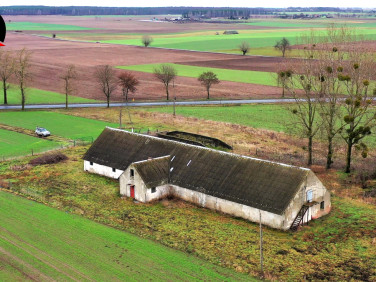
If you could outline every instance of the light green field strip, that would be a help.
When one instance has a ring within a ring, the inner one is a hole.
[[[7,125],[20,127],[32,130],[35,130],[36,126],[46,127],[51,133],[51,134],[71,139],[84,138],[91,139],[96,139],[106,126],[117,127],[117,124],[79,117],[52,112],[44,111],[27,111],[23,112],[17,111],[12,112],[0,112],[0,123],[7,124]]]
[[[31,30],[44,31],[44,30],[49,31],[69,31],[88,30],[92,30],[97,28],[90,28],[77,26],[73,25],[55,24],[45,23],[23,22],[7,22],[6,25],[7,30],[11,31],[18,30],[23,30],[27,31]]]
[[[49,91],[33,88],[27,88],[26,93],[26,104],[54,104],[65,103],[65,95],[60,93]],[[21,104],[21,96],[20,91],[16,84],[10,84],[10,87],[7,92],[8,104]],[[97,103],[101,101],[92,99],[88,99],[75,96],[68,96],[69,103]],[[0,81],[0,104],[4,104],[3,85]]]
[[[201,67],[184,65],[174,64],[168,64],[175,67],[179,76],[191,77],[196,78],[204,71],[211,71],[217,74],[217,75],[220,80],[247,83],[266,85],[272,86],[276,86],[276,82],[275,73],[254,71],[245,71],[225,69]],[[154,69],[160,65],[158,64],[146,64],[144,65],[120,66],[118,68],[122,69],[145,72],[153,73]]]
[[[214,265],[192,256],[162,246],[153,242],[88,220],[75,215],[71,215],[8,193],[0,192],[0,215],[1,219],[0,236],[0,266],[3,266],[0,275],[0,280],[29,275],[36,280],[44,280],[48,278],[63,281],[73,280],[84,281],[92,280],[97,281],[145,281],[149,280],[158,281],[227,281],[253,281],[252,277],[234,272]]]
[[[237,48],[237,47],[242,41],[246,41],[250,43],[251,47],[257,47],[274,46],[277,40],[279,40],[283,37],[289,38],[291,44],[295,44],[297,36],[298,38],[304,30],[288,30],[284,31],[266,30],[262,31],[258,30],[250,32],[244,31],[239,31],[239,34],[232,34],[224,35],[222,30],[219,35],[215,35],[215,32],[205,33],[198,35],[175,35],[170,37],[164,36],[153,36],[154,40],[151,45],[153,47],[158,47],[187,50],[208,51],[224,50]],[[102,43],[122,44],[142,46],[141,35],[136,39],[114,40],[103,40]]]
[[[243,23],[246,25],[255,26],[276,27],[291,27],[296,28],[321,27],[325,27],[328,25],[322,21],[307,20],[307,21],[286,20],[281,20],[279,21],[252,21],[247,23]]]
[[[32,149],[34,153],[37,153],[57,148],[59,145],[58,143],[35,137],[33,137],[23,134],[11,131],[5,130],[0,129],[0,160],[4,157],[13,157],[30,154]]]
[[[177,49],[203,51],[215,51],[236,49],[239,44],[243,41],[249,42],[251,48],[269,47],[274,46],[277,41],[284,37],[285,37],[290,41],[291,45],[298,43],[298,39],[303,33],[307,32],[307,28],[299,28],[301,29],[255,30],[251,30],[247,31],[239,30],[239,34],[234,34],[224,35],[222,30],[219,35],[215,35],[215,32],[207,32],[200,34],[188,34],[160,35],[152,36],[154,40],[151,45],[153,47],[157,47]],[[132,38],[116,39],[111,40],[106,38],[99,41],[103,43],[120,44],[142,46],[141,36],[132,35]],[[369,40],[376,40],[376,28],[362,28],[358,30],[360,34],[364,35]]]

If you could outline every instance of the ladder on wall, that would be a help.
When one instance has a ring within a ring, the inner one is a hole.
[[[304,204],[298,213],[290,228],[290,230],[295,231],[297,230],[303,220],[304,216],[309,208],[309,206],[305,205]]]

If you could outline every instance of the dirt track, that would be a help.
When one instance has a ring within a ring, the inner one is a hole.
[[[25,46],[32,51],[33,79],[30,86],[47,90],[62,92],[62,82],[59,77],[69,64],[75,64],[79,74],[79,82],[76,86],[78,96],[89,98],[104,99],[104,95],[99,90],[93,74],[96,66],[106,64],[113,66],[170,62],[175,63],[185,63],[201,65],[208,61],[214,63],[221,67],[226,66],[227,62],[232,67],[236,61],[240,66],[242,57],[235,55],[218,54],[177,50],[170,50],[132,46],[120,46],[105,44],[63,41],[17,33],[9,33],[7,36],[5,49],[20,49]],[[211,93],[212,97],[235,98],[275,98],[280,96],[280,90],[275,87],[222,81],[222,83],[213,87]],[[165,97],[164,86],[151,75],[153,74],[134,72],[140,81],[140,85],[134,97],[136,101],[161,99]],[[181,99],[197,99],[205,97],[205,90],[195,78],[178,77],[175,82],[175,93]],[[261,66],[268,60],[270,68],[266,67],[262,70],[271,70],[273,66],[273,60],[260,57],[246,59],[252,61],[254,66]],[[114,95],[114,101],[122,99],[119,90]]]

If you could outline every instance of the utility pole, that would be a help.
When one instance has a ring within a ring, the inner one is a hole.
[[[259,210],[259,218],[260,234],[260,260],[261,272],[263,276],[263,236],[261,219],[261,210]]]
[[[173,106],[173,116],[175,117],[176,116],[175,105],[176,99],[176,95],[174,87],[174,78],[173,80],[173,91],[174,95]]]

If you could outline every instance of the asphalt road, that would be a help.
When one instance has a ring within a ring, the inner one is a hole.
[[[210,105],[233,104],[258,104],[281,103],[289,103],[294,102],[294,99],[260,99],[258,100],[220,100],[198,101],[176,101],[175,104],[178,105]],[[157,106],[173,106],[173,100],[168,102],[141,102],[119,103],[110,103],[110,107],[114,107],[125,106],[134,107]],[[54,109],[65,108],[65,104],[41,104],[37,105],[25,105],[25,109]],[[69,104],[69,108],[100,108],[107,107],[107,103],[85,103],[81,104]],[[1,105],[0,110],[12,110],[21,109],[21,105]]]

